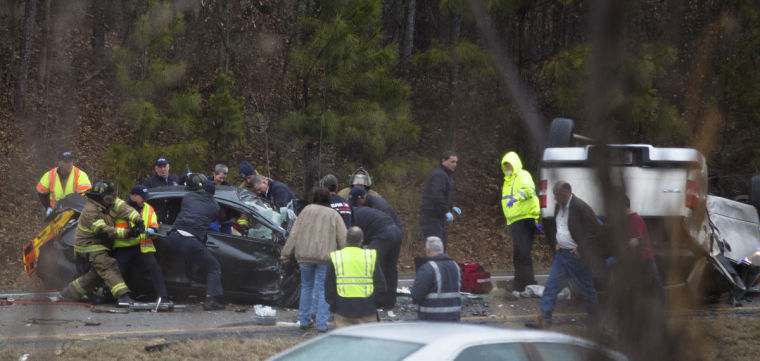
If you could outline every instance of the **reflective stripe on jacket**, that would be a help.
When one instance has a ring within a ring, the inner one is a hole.
[[[111,250],[112,242],[116,239],[125,239],[128,229],[115,227],[115,220],[120,218],[127,219],[131,222],[136,222],[142,219],[139,213],[120,199],[116,199],[113,205],[107,208],[103,205],[95,201],[88,199],[79,217],[77,229],[75,233],[74,244],[74,251],[77,253],[86,253]]]
[[[419,268],[411,293],[414,302],[419,304],[418,319],[423,320],[446,321],[459,321],[461,316],[461,300],[459,291],[461,286],[461,272],[458,265],[445,253],[432,257],[429,261]]]
[[[505,173],[501,202],[503,211],[508,226],[516,221],[529,218],[538,219],[540,215],[539,201],[535,189],[535,185],[529,172],[523,169],[520,159],[515,152],[509,152],[503,158],[501,164],[502,171]],[[513,169],[513,173],[506,175],[506,164],[509,163]],[[506,206],[511,198],[516,198],[511,207]]]
[[[61,184],[60,177],[57,172],[58,168],[53,168],[42,176],[36,187],[37,191],[42,194],[50,194],[50,206],[54,207],[56,202],[71,193],[83,193],[91,188],[90,181],[86,173],[73,166],[70,172],[65,185]]]
[[[374,292],[374,285],[373,281],[374,269],[376,262],[376,250],[372,249],[364,249],[356,247],[346,247],[341,250],[332,252],[331,251],[330,255],[335,271],[337,292],[340,297],[349,298],[365,298],[372,297]]]
[[[133,246],[140,245],[140,251],[143,253],[156,252],[152,239],[146,234],[143,233],[136,237],[124,240],[118,238],[114,243],[114,248],[128,247]],[[159,227],[154,209],[146,202],[144,202],[141,214],[143,220],[146,228],[151,228],[158,229]],[[118,219],[114,222],[117,228],[129,230],[134,224],[134,222],[129,222],[124,219]]]

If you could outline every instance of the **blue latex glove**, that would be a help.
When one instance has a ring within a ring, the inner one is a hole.
[[[605,260],[605,266],[606,268],[610,268],[615,265],[616,261],[615,257],[613,256],[606,259]]]
[[[515,202],[517,201],[516,198],[510,198],[507,203],[507,207],[512,207]]]
[[[457,215],[461,215],[461,209],[459,207],[453,206],[452,209]]]
[[[539,223],[535,223],[535,227],[538,231],[539,233],[544,234],[544,231],[542,225]]]
[[[157,232],[156,231],[154,228],[150,228],[150,227],[145,230],[145,234],[150,235],[148,236],[153,235]]]
[[[447,212],[445,216],[446,216],[446,220],[449,222],[453,222],[454,218],[453,214],[451,212]]]
[[[48,217],[53,213],[53,209],[52,207],[48,207],[45,212],[46,217]]]

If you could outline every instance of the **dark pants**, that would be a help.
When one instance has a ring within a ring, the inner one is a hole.
[[[400,254],[402,239],[402,234],[396,225],[387,227],[377,234],[371,235],[367,237],[368,247],[377,251],[377,259],[386,281],[386,292],[382,293],[378,292],[376,296],[377,303],[381,306],[391,308],[395,306],[396,300],[396,292],[398,281],[398,276],[397,265]]]
[[[168,297],[162,271],[157,261],[153,252],[149,253],[141,253],[139,244],[135,246],[115,248],[112,253],[125,280],[129,269],[134,266],[138,267],[140,273],[145,272],[150,276],[155,295],[167,301]]]
[[[513,262],[515,271],[514,274],[514,284],[515,290],[522,292],[527,285],[536,284],[532,261],[532,250],[535,227],[535,219],[528,218],[516,221],[510,225],[510,232],[513,242]]]
[[[206,272],[206,293],[211,296],[220,297],[223,295],[221,280],[221,265],[205,246],[196,237],[187,237],[183,236],[177,232],[171,232],[167,239],[169,247],[172,253],[177,254],[193,264],[200,265],[202,269]]]
[[[447,237],[444,223],[445,219],[424,216],[420,216],[419,220],[420,228],[422,232],[425,240],[427,237],[434,236],[438,237],[443,241],[444,250],[446,249]]]

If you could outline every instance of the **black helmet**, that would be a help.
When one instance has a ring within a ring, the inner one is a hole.
[[[101,180],[103,181],[98,181],[94,183],[92,187],[86,191],[86,195],[98,196],[102,197],[109,196],[113,196],[115,193],[115,187],[113,182],[108,180]]]
[[[186,190],[191,191],[196,191],[201,189],[203,185],[208,179],[207,177],[202,174],[198,173],[191,173],[187,178],[185,184]]]
[[[86,195],[90,198],[103,204],[106,206],[112,204],[115,198],[115,186],[113,182],[109,180],[96,181],[91,188],[86,191]]]

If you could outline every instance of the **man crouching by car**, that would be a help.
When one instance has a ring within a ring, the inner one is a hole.
[[[200,265],[206,275],[206,295],[203,305],[203,310],[220,310],[226,308],[222,298],[223,292],[221,282],[221,265],[205,246],[206,234],[210,227],[211,223],[217,220],[220,211],[220,207],[214,198],[215,184],[200,174],[191,174],[186,181],[186,190],[190,191],[182,199],[180,211],[167,238],[167,244],[170,252],[186,259],[195,264]]]
[[[140,214],[121,200],[115,197],[115,188],[113,183],[109,181],[98,181],[85,194],[87,201],[80,215],[74,239],[74,252],[89,263],[90,271],[74,280],[61,291],[61,296],[66,300],[78,300],[92,292],[102,279],[114,297],[121,303],[135,303],[130,296],[130,291],[123,279],[116,260],[109,255],[115,239],[121,240],[134,237],[144,232],[144,224]],[[116,228],[115,223],[116,219],[125,219],[135,225],[131,228]]]

